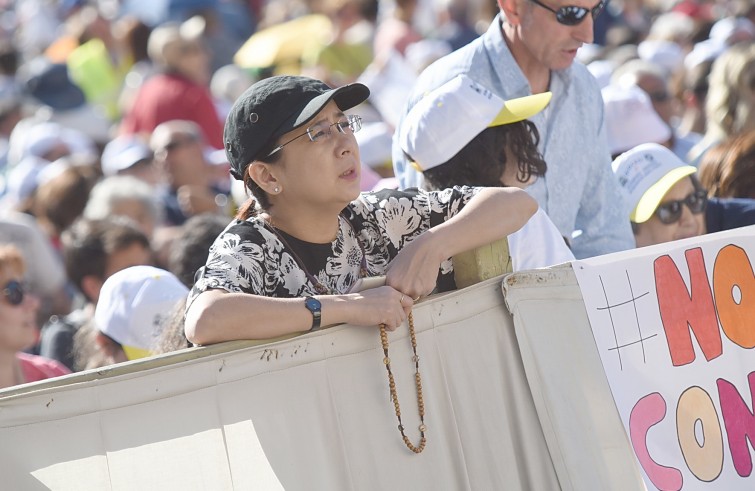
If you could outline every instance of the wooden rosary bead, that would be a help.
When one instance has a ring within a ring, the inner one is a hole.
[[[393,402],[396,415],[399,423],[398,427],[405,445],[413,452],[418,454],[422,452],[426,446],[426,442],[424,418],[425,411],[422,391],[421,378],[419,371],[419,357],[416,350],[417,345],[416,340],[413,316],[410,311],[408,319],[410,339],[413,351],[413,355],[412,360],[415,364],[415,382],[417,394],[418,411],[420,420],[419,430],[421,434],[420,441],[418,446],[414,446],[405,434],[404,427],[401,421],[400,405],[398,400],[394,378],[391,370],[390,359],[388,355],[388,342],[386,328],[384,324],[380,324],[380,337],[384,355],[383,361],[388,374],[390,397]]]

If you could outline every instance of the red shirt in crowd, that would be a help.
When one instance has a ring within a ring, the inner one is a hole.
[[[15,355],[23,372],[24,381],[28,383],[64,375],[71,373],[70,370],[58,361],[30,354],[20,352]]]
[[[150,134],[159,124],[172,120],[188,120],[197,123],[202,130],[206,144],[218,149],[224,148],[222,137],[223,133],[223,125],[219,118],[209,90],[205,87],[177,74],[159,74],[149,78],[140,89],[132,106],[129,111],[124,117],[120,129],[122,134]]]

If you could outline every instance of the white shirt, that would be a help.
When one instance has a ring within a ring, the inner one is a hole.
[[[520,230],[508,236],[509,251],[513,264],[513,271],[517,271],[540,268],[572,261],[576,258],[549,217],[540,207],[538,210]]]

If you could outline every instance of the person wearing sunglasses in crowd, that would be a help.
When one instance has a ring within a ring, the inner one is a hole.
[[[593,21],[604,8],[606,0],[498,0],[500,12],[484,35],[466,46],[440,59],[424,70],[414,86],[394,136],[392,153],[395,173],[402,187],[422,186],[422,176],[406,160],[399,139],[407,113],[424,95],[462,73],[484,85],[504,101],[547,91],[553,92],[553,102],[544,112],[531,117],[541,136],[539,148],[548,166],[548,174],[531,185],[527,190],[556,225],[561,235],[571,239],[571,247],[576,257],[583,258],[632,248],[634,244],[630,228],[623,219],[624,205],[616,196],[621,195],[610,169],[611,160],[605,136],[602,98],[595,78],[581,64],[573,63],[579,47],[593,42]]]
[[[755,224],[755,199],[723,199],[707,197],[707,192],[700,184],[695,174],[697,169],[686,164],[667,148],[658,144],[651,143],[637,146],[616,158],[611,166],[631,206],[630,219],[637,247],[652,245]]]
[[[340,323],[364,326],[383,325],[393,331],[405,320],[417,299],[445,286],[453,274],[452,255],[498,240],[521,228],[537,209],[536,202],[520,189],[458,187],[435,192],[386,190],[360,194],[360,152],[353,133],[361,129],[360,117],[343,113],[369,98],[369,88],[357,83],[332,89],[319,80],[295,76],[277,76],[257,82],[236,101],[226,122],[224,136],[226,151],[235,179],[241,179],[253,197],[241,209],[237,217],[215,241],[187,301],[185,330],[188,340],[199,345],[234,339],[264,339]],[[351,290],[360,278],[385,275],[385,285],[357,292]]]
[[[23,281],[25,266],[23,256],[16,246],[7,244],[0,246],[0,389],[25,383],[37,381],[71,373],[66,367],[56,361],[22,352],[35,344],[37,336],[36,314],[41,302],[25,288]]]

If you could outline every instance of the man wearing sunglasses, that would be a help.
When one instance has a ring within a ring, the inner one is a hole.
[[[405,108],[405,114],[426,94],[462,72],[486,86],[499,97],[505,100],[551,91],[553,100],[546,110],[532,118],[541,136],[539,148],[548,166],[547,174],[527,189],[565,237],[574,237],[571,244],[575,257],[583,258],[635,247],[631,231],[625,220],[619,189],[610,170],[610,156],[606,142],[601,94],[594,78],[582,65],[573,63],[579,46],[593,42],[593,22],[605,6],[604,0],[498,0],[500,12],[485,34],[468,45],[435,62],[420,75]],[[393,149],[394,169],[402,187],[422,186],[421,176],[407,161],[394,135]],[[402,118],[395,135],[401,134]]]
[[[755,224],[755,200],[745,199],[708,199],[707,194],[695,176],[696,168],[686,164],[667,148],[658,144],[653,143],[640,145],[620,155],[611,165],[632,207],[629,217],[638,247],[647,246]]]

